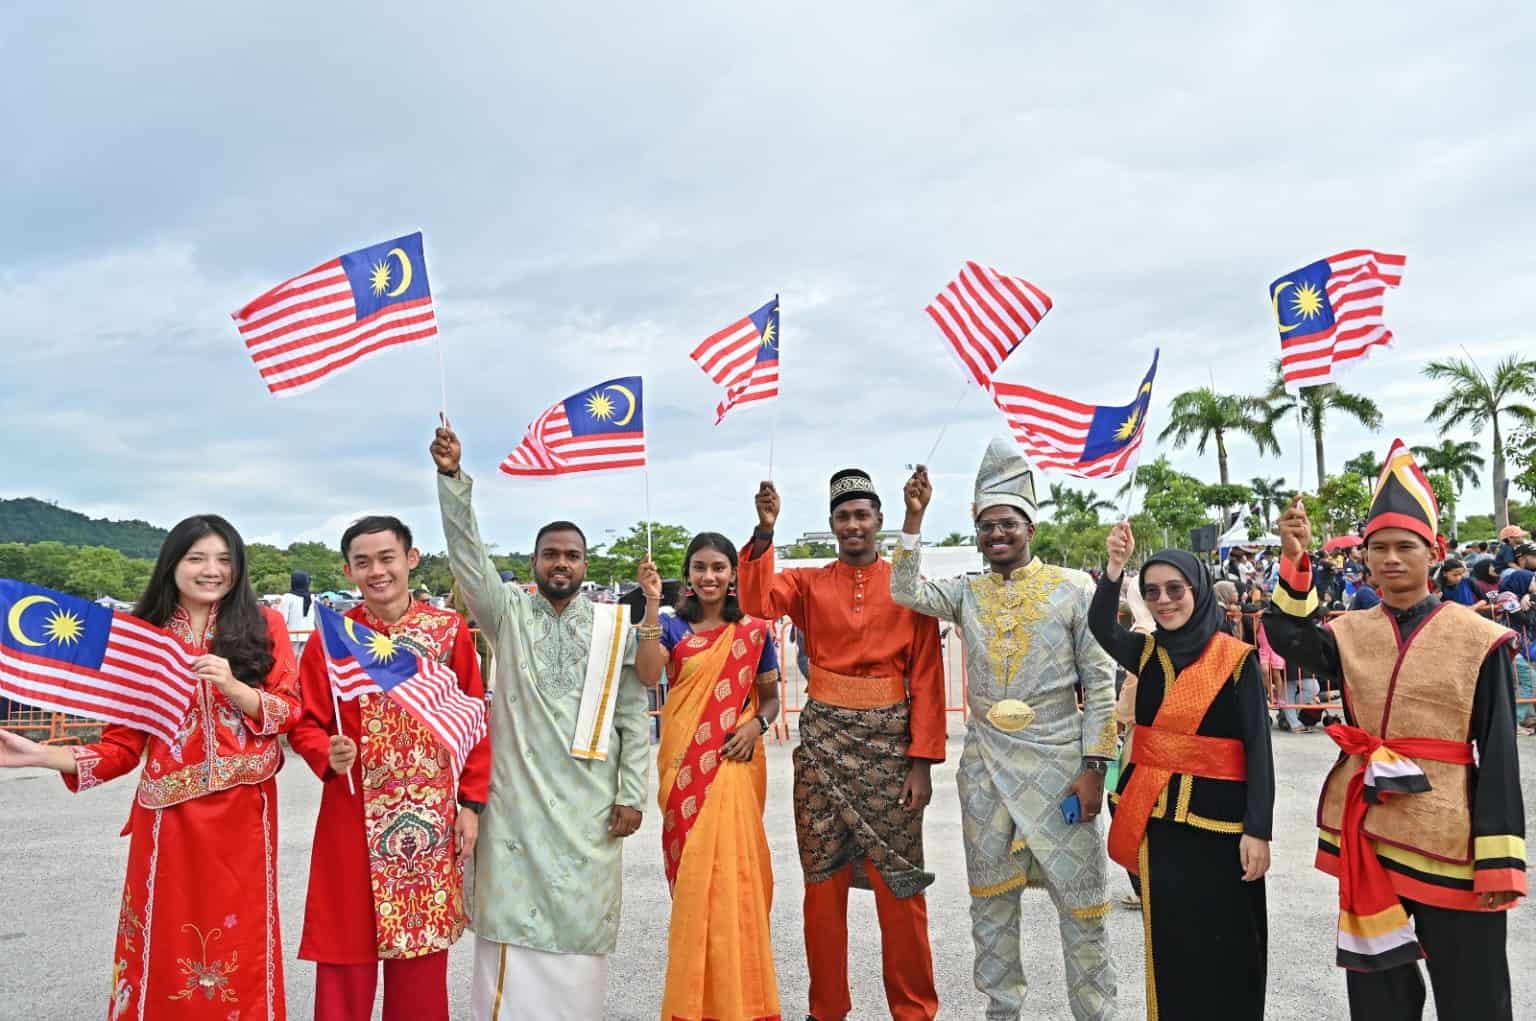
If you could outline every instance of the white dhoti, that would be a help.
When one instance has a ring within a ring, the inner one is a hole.
[[[591,1021],[604,1016],[609,963],[608,955],[557,954],[477,938],[472,984],[471,1017],[474,1021]]]

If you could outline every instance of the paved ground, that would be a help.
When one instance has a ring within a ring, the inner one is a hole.
[[[128,780],[72,798],[52,775],[21,771],[0,774],[0,866],[8,896],[0,913],[0,1018],[70,1021],[102,1017],[127,841],[116,836],[126,816],[133,784]],[[1276,734],[1280,776],[1273,867],[1268,882],[1271,942],[1268,1018],[1325,1021],[1346,1018],[1342,975],[1330,963],[1335,894],[1330,880],[1311,868],[1312,812],[1321,777],[1332,757],[1326,736]],[[953,767],[960,739],[951,738],[951,763],[935,771],[935,797],[926,821],[928,864],[940,877],[929,893],[930,923],[944,1017],[979,1018],[984,1004],[970,982],[971,946]],[[650,813],[626,853],[624,918],[608,1001],[609,1019],[656,1018],[665,956],[669,902],[660,864],[655,815]],[[788,747],[770,748],[771,790],[766,820],[778,879],[773,928],[785,1018],[800,1018],[805,1006],[807,979],[799,928],[800,875],[795,858]],[[295,1018],[311,1017],[313,968],[292,958],[298,939],[318,782],[292,758],[281,776],[281,893],[290,1008]],[[1026,1014],[1031,1018],[1068,1019],[1054,917],[1045,896],[1025,894],[1025,959],[1032,986]],[[887,1017],[879,977],[878,933],[870,897],[854,893],[852,967],[854,1018]],[[1140,915],[1117,909],[1110,921],[1124,1018],[1144,1017]],[[1515,1017],[1536,1018],[1536,907],[1522,906],[1511,916],[1509,956],[1515,982]],[[467,1017],[468,945],[462,942],[452,954],[451,980],[455,1018]],[[1524,776],[1536,778],[1536,740],[1521,739]],[[1527,817],[1532,816],[1536,779],[1525,784]],[[1122,873],[1112,881],[1116,896],[1128,890]]]

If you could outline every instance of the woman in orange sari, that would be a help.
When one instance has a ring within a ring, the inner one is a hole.
[[[691,591],[677,606],[677,615],[640,628],[637,668],[643,682],[655,685],[665,667],[670,686],[662,714],[658,766],[664,864],[673,899],[662,1021],[778,1021],[780,1013],[769,926],[773,878],[763,819],[767,783],[762,738],[779,709],[777,657],[769,623],[744,615],[734,595],[738,551],[719,533],[702,533],[693,540],[685,555],[684,574]],[[659,601],[659,581],[651,571],[642,586]]]

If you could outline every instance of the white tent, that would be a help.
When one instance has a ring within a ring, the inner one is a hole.
[[[1240,521],[1219,538],[1218,547],[1223,554],[1232,547],[1239,546],[1245,546],[1264,547],[1281,545],[1281,538],[1273,534],[1262,534],[1256,538],[1249,538],[1247,525]]]

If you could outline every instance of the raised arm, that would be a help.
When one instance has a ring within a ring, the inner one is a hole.
[[[1307,553],[1312,541],[1311,526],[1300,496],[1280,519],[1278,527],[1282,542],[1278,581],[1264,619],[1265,634],[1272,648],[1285,660],[1329,676],[1338,677],[1342,672],[1337,643],[1332,634],[1312,618],[1320,603]]]
[[[892,559],[891,594],[895,602],[922,614],[958,624],[967,582],[963,577],[930,582],[923,579],[921,569],[921,526],[932,492],[925,466],[919,465],[904,487],[905,515],[901,537]]]
[[[1147,637],[1129,630],[1119,623],[1119,610],[1125,567],[1135,548],[1134,536],[1128,522],[1121,522],[1112,529],[1106,540],[1108,558],[1106,568],[1098,583],[1088,610],[1088,629],[1103,650],[1130,673],[1138,673],[1141,668],[1141,657],[1146,648]]]
[[[437,429],[430,450],[438,471],[437,481],[443,529],[447,545],[451,571],[476,622],[494,643],[513,613],[513,601],[524,596],[521,590],[504,583],[481,538],[472,505],[473,480],[461,470],[462,447],[454,431],[445,424]]]
[[[738,598],[743,611],[772,623],[787,615],[803,631],[807,629],[804,594],[798,569],[776,573],[773,532],[780,509],[780,499],[772,482],[763,481],[755,498],[758,523],[749,541],[743,545],[738,568]]]

